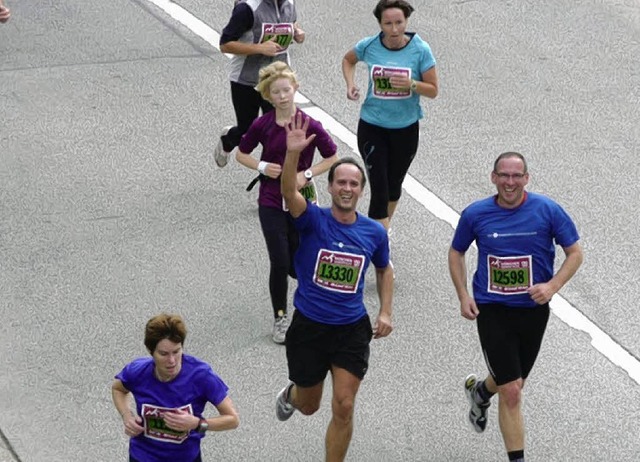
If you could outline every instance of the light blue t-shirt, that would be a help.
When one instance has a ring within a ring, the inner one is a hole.
[[[389,82],[389,75],[396,72],[409,74],[413,80],[421,81],[423,73],[435,66],[436,62],[429,45],[414,33],[407,33],[410,39],[406,46],[400,49],[387,49],[382,42],[382,33],[375,36],[365,38],[358,42],[354,48],[357,58],[367,64],[369,73],[369,83],[366,97],[361,109],[360,118],[368,123],[385,128],[394,129],[408,127],[423,117],[423,113],[420,104],[420,95],[408,89],[392,89]]]
[[[354,224],[342,224],[332,217],[330,208],[320,208],[307,201],[307,210],[294,221],[300,236],[300,244],[293,260],[298,280],[298,286],[294,298],[294,306],[304,315],[314,321],[327,324],[342,325],[353,323],[367,314],[363,298],[363,291],[366,271],[370,262],[377,268],[386,268],[389,263],[389,248],[387,232],[381,224],[358,213]]]
[[[504,208],[498,205],[494,196],[473,203],[463,211],[453,237],[452,248],[459,252],[466,252],[472,242],[476,241],[478,252],[477,269],[473,278],[473,296],[476,303],[498,303],[515,307],[535,307],[536,303],[526,291],[532,285],[549,281],[554,275],[555,244],[568,248],[580,239],[574,223],[560,205],[543,195],[529,192],[520,206],[513,209]]]

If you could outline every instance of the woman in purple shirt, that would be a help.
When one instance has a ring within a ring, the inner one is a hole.
[[[296,113],[301,112],[294,104],[294,97],[299,85],[294,72],[284,62],[274,62],[260,70],[257,88],[263,98],[271,103],[275,109],[256,119],[241,140],[235,157],[243,166],[260,172],[259,217],[270,260],[269,288],[274,317],[273,341],[283,345],[289,322],[287,311],[288,276],[296,277],[293,264],[293,256],[298,246],[298,235],[280,192],[280,177],[286,153],[286,134],[285,127]],[[338,159],[336,145],[319,122],[309,117],[309,128],[307,133],[314,138],[308,147],[301,153],[297,179],[298,187],[306,198],[313,202],[317,202],[317,193],[313,178],[327,171]],[[250,155],[259,144],[263,145],[262,154],[259,160]],[[316,147],[323,159],[312,166]]]
[[[125,366],[116,376],[112,386],[112,397],[115,406],[122,418],[125,434],[130,438],[129,449],[129,462],[202,462],[200,448],[202,439],[208,431],[221,431],[235,429],[239,424],[238,414],[228,393],[228,387],[206,362],[183,352],[183,347],[187,332],[183,319],[178,315],[162,313],[150,319],[145,326],[144,343],[151,356],[138,358]],[[212,403],[220,415],[204,417],[206,403]],[[135,413],[131,407],[131,394],[135,399]]]

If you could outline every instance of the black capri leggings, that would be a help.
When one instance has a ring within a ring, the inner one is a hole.
[[[296,277],[293,261],[294,256],[299,244],[299,236],[290,214],[280,209],[272,207],[259,206],[259,217],[269,256],[270,262],[269,290],[275,318],[279,311],[287,312],[288,276]]]
[[[360,119],[357,134],[359,152],[363,158],[369,179],[371,195],[368,214],[370,218],[380,220],[388,217],[388,203],[398,201],[401,195],[403,181],[417,152],[419,137],[419,126],[418,122],[402,129],[386,129],[366,122]]]
[[[263,99],[260,93],[251,86],[241,84],[231,81],[231,95],[236,117],[236,126],[232,127],[227,134],[221,137],[225,151],[230,152],[238,145],[242,136],[246,133],[253,122],[259,115],[259,110],[262,110],[263,115],[273,109],[271,103]]]

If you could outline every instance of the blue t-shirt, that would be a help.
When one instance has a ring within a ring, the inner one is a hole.
[[[388,49],[382,43],[382,33],[375,36],[365,38],[358,42],[354,48],[357,58],[367,64],[369,72],[369,83],[366,97],[361,109],[360,118],[368,123],[385,128],[394,129],[408,127],[423,117],[423,113],[420,104],[420,95],[408,89],[394,89],[390,87],[389,74],[396,72],[408,73],[413,80],[421,81],[423,73],[435,66],[436,62],[429,45],[414,33],[408,33],[410,40],[405,47],[398,49]]]
[[[217,407],[228,395],[228,387],[214,372],[210,365],[192,356],[183,354],[181,370],[176,378],[169,382],[161,382],[155,376],[153,358],[148,357],[136,359],[124,367],[115,378],[120,380],[125,388],[131,392],[135,398],[137,414],[143,418],[144,432],[130,440],[130,456],[141,462],[194,461],[200,451],[200,440],[205,436],[195,431],[187,432],[178,432],[166,427],[161,416],[162,413],[177,409],[184,410],[200,418],[208,401]]]
[[[536,303],[526,291],[532,285],[549,281],[554,275],[555,244],[568,248],[580,239],[574,223],[562,207],[547,197],[539,194],[528,192],[522,205],[512,209],[503,208],[498,205],[494,196],[473,203],[463,211],[453,237],[452,248],[459,252],[465,252],[475,239],[478,249],[477,269],[473,278],[473,295],[476,303],[499,303],[514,307],[535,307]]]
[[[366,313],[363,296],[365,274],[370,262],[377,268],[386,268],[389,263],[389,248],[387,232],[381,224],[358,213],[355,223],[349,224],[342,224],[333,217],[329,208],[320,208],[307,201],[307,207],[304,213],[294,220],[300,235],[300,244],[294,258],[294,263],[298,280],[298,286],[294,298],[294,306],[307,317],[317,322],[335,325],[350,324],[362,318]]]

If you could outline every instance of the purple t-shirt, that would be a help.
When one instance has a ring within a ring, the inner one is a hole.
[[[177,377],[169,382],[162,382],[155,378],[153,357],[138,358],[125,366],[115,378],[120,380],[125,388],[131,392],[135,399],[137,414],[143,418],[144,432],[130,440],[130,456],[141,462],[182,461],[194,461],[200,451],[200,441],[203,435],[195,431],[187,432],[178,432],[165,426],[162,413],[177,409],[184,410],[200,418],[208,401],[217,407],[228,395],[228,387],[206,362],[189,355],[182,355],[182,367]]]
[[[241,140],[239,146],[241,152],[249,154],[261,143],[263,150],[260,160],[271,163],[283,165],[286,154],[286,132],[285,128],[277,124],[275,119],[276,115],[274,110],[256,119]],[[297,171],[303,171],[311,167],[316,147],[323,158],[327,158],[336,154],[338,148],[330,135],[326,132],[321,123],[309,117],[309,125],[307,136],[315,134],[315,138],[310,145],[301,152]],[[280,179],[265,178],[261,181],[258,201],[259,205],[282,209],[283,203],[280,187]],[[297,111],[308,117],[304,112],[299,109]]]

